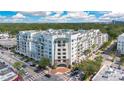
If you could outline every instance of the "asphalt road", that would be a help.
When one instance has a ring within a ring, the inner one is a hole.
[[[0,49],[0,58],[4,59],[5,61],[11,65],[13,65],[15,62],[19,62],[17,61],[24,63],[22,64],[28,65],[28,64],[18,58],[16,58],[13,54],[12,56],[13,53],[9,51],[4,49]],[[27,68],[23,68],[25,71],[29,73],[31,77],[35,77],[35,81],[36,80],[42,80],[39,78],[43,76],[44,75],[39,75],[39,73],[34,72],[34,70],[29,66],[25,67]],[[26,79],[23,80],[29,80],[27,81],[31,80],[29,81],[34,80],[34,79],[30,79],[26,78]],[[39,76],[38,75],[40,76],[36,78],[35,76]],[[23,76],[26,77],[28,76]],[[29,76],[29,78],[30,78],[30,77]]]

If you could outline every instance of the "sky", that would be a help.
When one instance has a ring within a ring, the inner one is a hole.
[[[124,21],[124,13],[119,13],[118,11],[118,13],[110,11],[0,11],[0,23],[76,23],[93,22],[112,22],[110,21],[115,20]]]

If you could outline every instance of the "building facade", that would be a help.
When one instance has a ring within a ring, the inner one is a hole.
[[[46,31],[20,31],[17,36],[17,52],[24,55],[32,58],[36,60],[40,60],[42,57],[46,57],[50,59],[51,60],[51,64],[54,65],[54,64],[57,65],[62,64],[71,65],[74,63],[75,63],[79,62],[85,58],[85,56],[84,52],[89,49],[91,49],[94,51],[95,51],[101,47],[104,42],[108,41],[108,34],[104,33],[106,34],[101,33],[100,30],[80,30],[76,31],[69,29],[62,29],[56,30],[50,29]],[[94,45],[94,49],[93,47]]]
[[[120,35],[119,34],[117,41],[117,50],[120,54],[124,54],[124,33]]]

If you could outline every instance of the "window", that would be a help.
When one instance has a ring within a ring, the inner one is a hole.
[[[42,45],[41,48],[42,49],[44,49]]]
[[[61,43],[61,41],[58,41],[58,43]]]
[[[61,53],[58,53],[58,55],[61,55]]]
[[[65,51],[64,53],[63,51],[63,55],[66,55]]]
[[[61,59],[60,55],[59,57],[58,55],[58,59]]]
[[[65,46],[65,44],[64,42],[62,46]]]
[[[48,53],[51,54],[51,52]]]
[[[58,47],[62,46],[60,45],[62,44],[58,44]]]
[[[66,58],[66,56],[63,56],[63,58]]]
[[[64,40],[63,43],[66,43]]]
[[[63,49],[63,51],[66,51],[66,49]]]
[[[63,60],[63,62],[66,62],[66,60]]]
[[[61,49],[58,49],[58,51],[61,51]]]

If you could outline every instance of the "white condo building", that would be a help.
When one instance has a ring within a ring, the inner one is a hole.
[[[117,41],[117,50],[120,54],[124,54],[124,33],[120,35],[119,34]]]
[[[54,64],[57,65],[62,64],[71,65],[74,63],[80,62],[80,60],[83,60],[85,56],[84,52],[89,49],[91,49],[94,44],[97,47],[93,50],[95,51],[99,48],[101,47],[104,42],[108,41],[108,34],[104,33],[106,34],[101,33],[100,30],[80,30],[76,31],[69,29],[62,29],[56,30],[50,29],[46,31],[38,31],[34,30],[26,31],[20,31],[17,36],[17,52],[24,55],[32,58],[36,60],[40,60],[42,57],[46,57],[50,59],[51,60],[51,64],[54,65]]]

